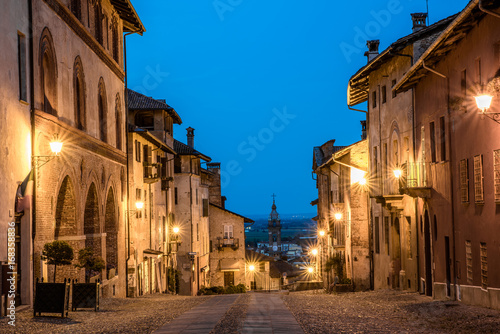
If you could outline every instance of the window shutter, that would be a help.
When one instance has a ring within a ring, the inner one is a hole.
[[[162,157],[161,160],[161,169],[160,174],[162,179],[166,179],[168,176],[167,170],[168,158],[166,157]]]
[[[475,202],[478,203],[483,203],[484,201],[483,180],[483,174],[482,155],[479,155],[474,157],[474,174],[475,196]]]
[[[496,203],[500,203],[500,150],[495,150],[494,153],[494,160],[493,158],[494,164],[494,191],[495,201]]]
[[[464,159],[460,161],[460,178],[461,198],[461,202],[464,203],[468,203],[469,201],[469,189],[468,168],[468,159]]]

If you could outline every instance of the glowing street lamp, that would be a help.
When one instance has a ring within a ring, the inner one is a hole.
[[[59,156],[59,154],[62,150],[63,142],[58,139],[58,135],[54,133],[53,139],[49,144],[51,151],[54,155],[47,155],[33,156],[33,162],[34,168],[38,169],[55,158]]]
[[[359,183],[359,185],[363,186],[367,184],[367,182],[366,178],[361,178],[358,183]]]
[[[393,172],[396,179],[400,179],[402,175],[402,170],[398,168],[393,171]]]
[[[173,232],[176,234],[178,234],[180,230],[179,231],[179,227],[173,227]]]
[[[56,138],[54,141],[50,142],[50,147],[52,152],[57,156],[62,150],[63,143]]]
[[[255,270],[255,266],[254,265],[250,265],[249,268],[249,270],[253,272]]]
[[[138,201],[135,203],[136,209],[140,210],[143,209],[144,205],[144,203],[140,201]]]
[[[320,230],[319,232],[319,236],[323,237],[325,235],[325,231],[324,230]]]
[[[486,113],[486,110],[490,108],[493,96],[485,94],[482,95],[476,96],[475,97],[476,103],[478,108],[480,109],[482,113]]]
[[[311,254],[315,256],[318,255],[318,249],[315,248],[311,250]]]
[[[312,267],[308,267],[308,269],[307,269],[310,274],[312,274],[314,272],[314,268]]]
[[[341,220],[342,218],[342,213],[338,212],[334,214],[335,219],[337,220]]]

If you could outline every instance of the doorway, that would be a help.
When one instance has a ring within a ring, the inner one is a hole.
[[[424,221],[424,236],[425,258],[425,294],[428,296],[432,296],[432,274],[431,251],[431,247],[430,224],[430,220],[428,212],[426,210]]]
[[[224,272],[224,287],[234,286],[234,272],[232,271],[228,271],[230,272]]]
[[[449,237],[445,235],[445,253],[446,259],[445,257],[446,269],[446,294],[449,298],[451,294],[451,267],[450,250],[450,246]]]
[[[399,283],[399,274],[401,270],[401,250],[400,227],[400,222],[398,217],[396,217],[393,222],[392,231],[392,288],[395,289],[399,288],[400,284]]]

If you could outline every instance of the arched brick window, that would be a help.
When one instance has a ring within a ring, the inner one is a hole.
[[[85,84],[83,67],[81,59],[78,55],[75,60],[74,67],[74,97],[75,123],[75,127],[81,130],[85,130],[86,126],[86,117],[85,102],[86,96],[85,91]]]
[[[103,78],[101,77],[99,82],[98,99],[98,109],[99,131],[99,139],[103,141],[103,142],[107,142],[107,107],[106,92]]]
[[[102,11],[99,2],[96,2],[94,6],[94,31],[96,40],[102,45],[103,43],[102,19]]]
[[[40,58],[39,58],[41,90],[43,98],[42,105],[42,110],[50,114],[57,116],[57,63],[52,36],[48,28],[45,28],[42,33],[41,37],[39,50],[40,54]]]
[[[122,150],[122,121],[121,104],[120,95],[121,94],[117,93],[115,102],[115,106],[116,136],[116,148],[120,150]]]
[[[118,21],[116,17],[113,17],[112,22],[111,30],[112,34],[112,46],[113,58],[118,64],[119,62],[119,45],[118,26]]]

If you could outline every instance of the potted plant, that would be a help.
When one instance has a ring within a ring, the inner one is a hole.
[[[74,257],[72,248],[66,241],[53,241],[53,242],[45,244],[42,253],[42,259],[47,261],[48,264],[54,265],[54,283],[49,283],[39,282],[37,278],[36,286],[36,290],[34,308],[34,316],[39,315],[42,313],[61,313],[62,317],[64,317],[64,312],[69,309],[69,283],[64,278],[64,283],[55,283],[56,279],[56,271],[58,265],[66,265],[70,264]]]
[[[70,265],[74,257],[73,249],[67,242],[63,241],[57,241],[57,240],[50,243],[45,244],[42,253],[42,260],[47,260],[47,264],[54,265],[54,284],[56,281],[56,273],[57,265]]]
[[[81,283],[73,282],[72,289],[73,292],[72,297],[72,309],[75,310],[78,308],[94,308],[96,312],[99,308],[99,282],[90,283],[90,278],[92,273],[99,272],[105,268],[105,261],[100,257],[94,255],[92,248],[88,247],[80,250],[79,249],[78,264],[75,264],[76,268],[85,268],[85,283]]]

